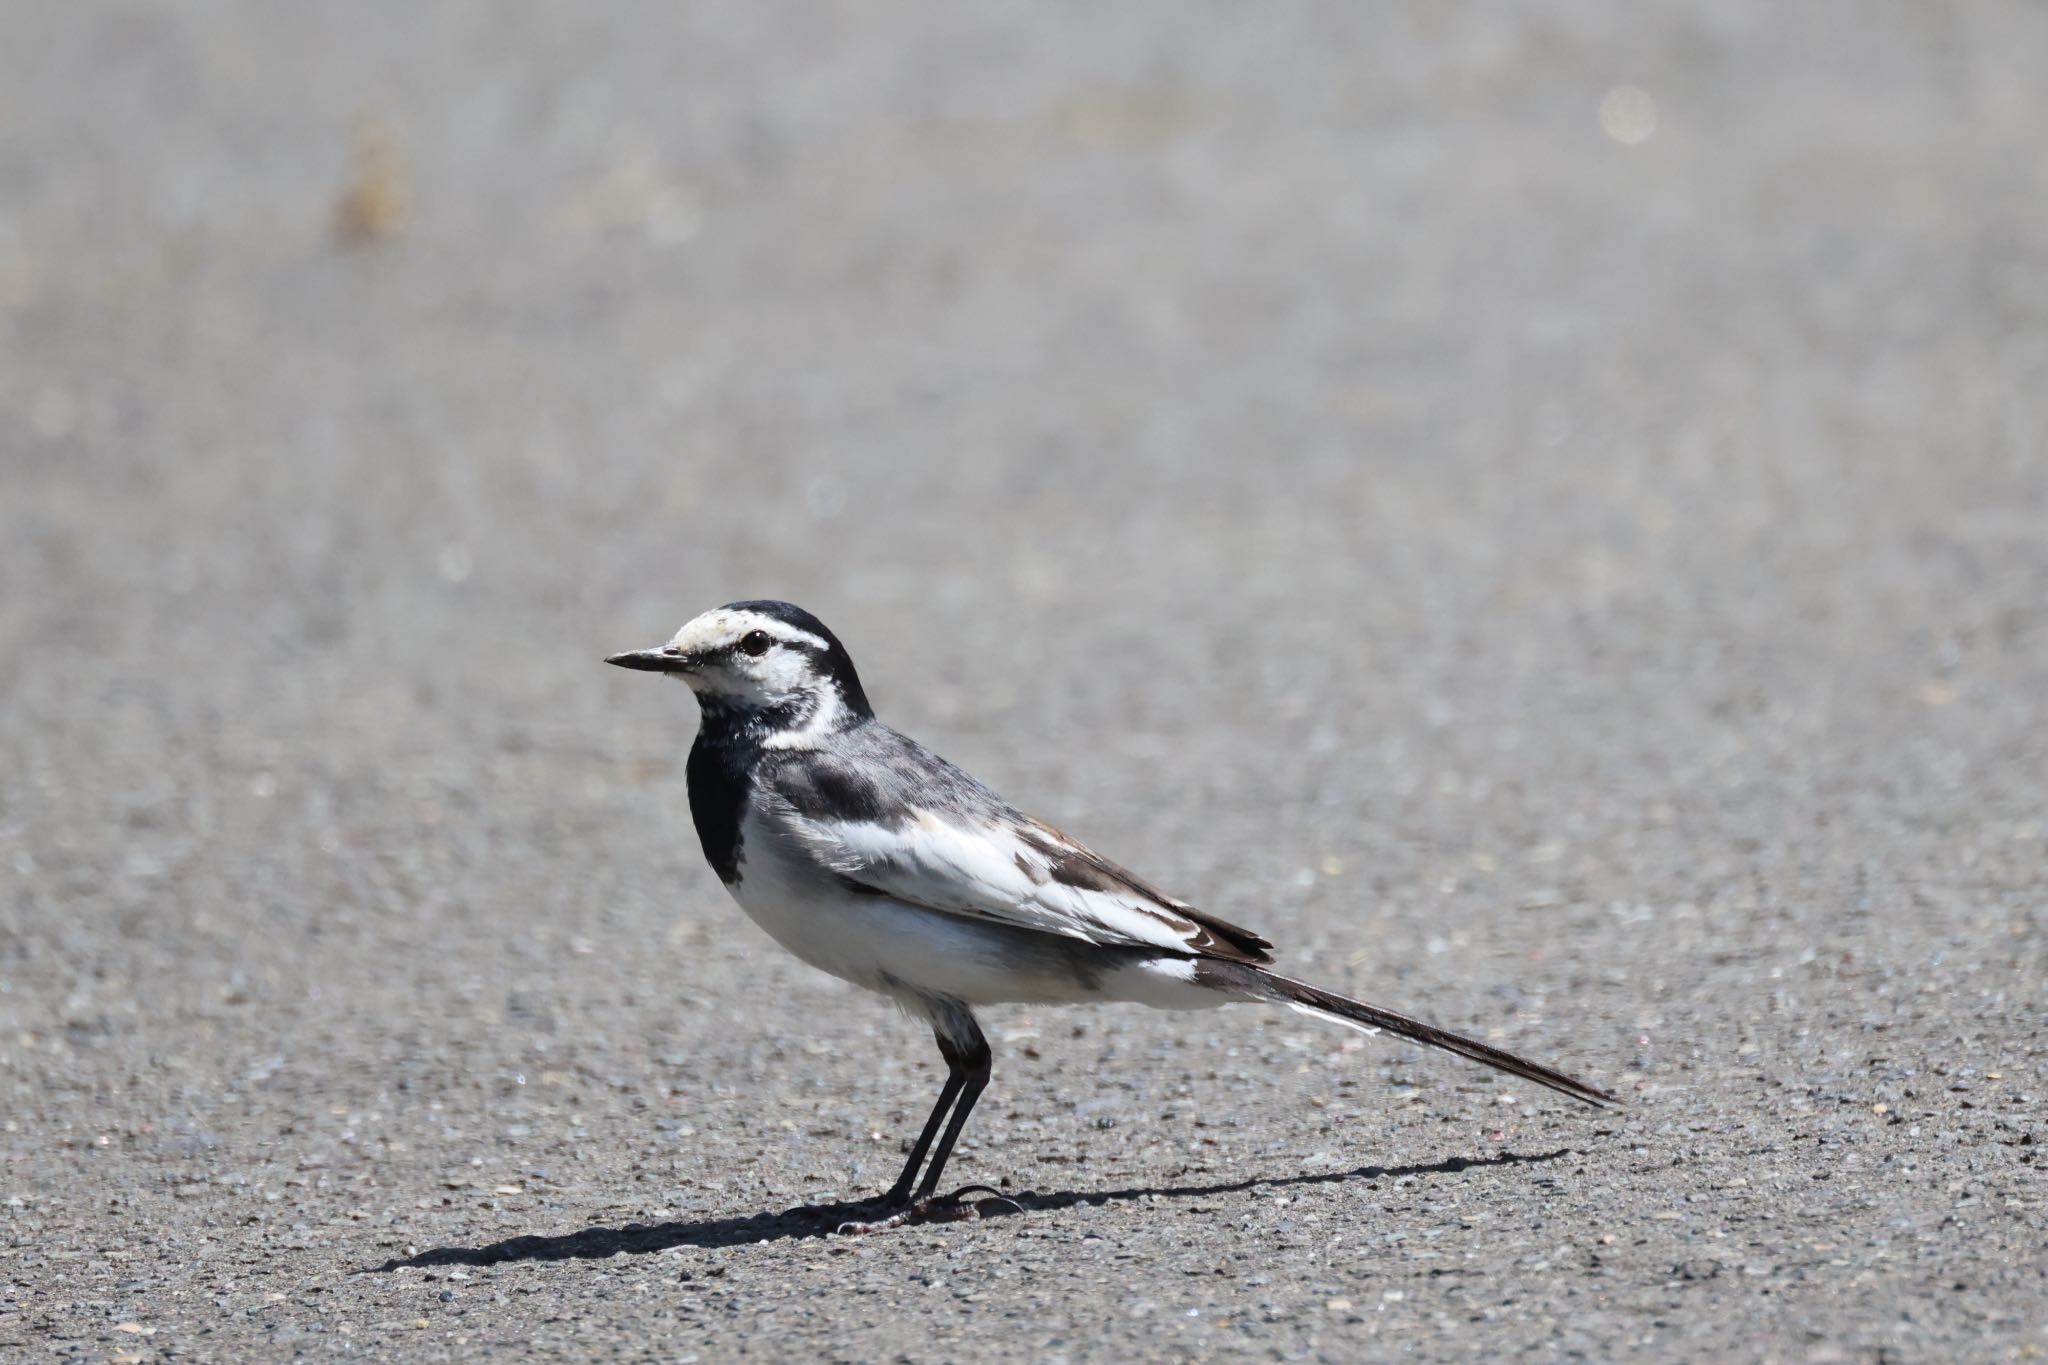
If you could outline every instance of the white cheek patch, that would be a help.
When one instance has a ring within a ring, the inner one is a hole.
[[[812,680],[811,666],[807,657],[791,649],[772,649],[769,654],[758,659],[743,657],[735,660],[735,668],[750,675],[763,690],[792,695],[805,689]]]

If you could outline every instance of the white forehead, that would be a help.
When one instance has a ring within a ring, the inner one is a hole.
[[[827,648],[826,640],[774,617],[752,611],[718,608],[700,615],[684,625],[670,643],[687,653],[707,651],[731,644],[752,631],[761,630],[778,640],[821,649]]]

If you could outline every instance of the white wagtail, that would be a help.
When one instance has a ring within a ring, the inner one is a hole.
[[[665,646],[610,656],[610,664],[680,677],[698,698],[702,722],[686,766],[690,807],[706,859],[741,907],[783,947],[814,967],[888,997],[931,1024],[950,1075],[897,1181],[876,1203],[897,1215],[927,1205],[971,1109],[990,1078],[992,1055],[972,1009],[1001,1002],[1063,1003],[1130,1001],[1161,1008],[1208,1007],[1241,1000],[1274,1003],[1369,1031],[1384,1030],[1464,1056],[1596,1105],[1618,1102],[1605,1091],[1489,1045],[1274,973],[1268,940],[1177,900],[1005,801],[967,773],[876,719],[846,648],[817,618],[787,602],[735,602],[690,620]],[[920,1183],[918,1173],[943,1123],[945,1130]]]

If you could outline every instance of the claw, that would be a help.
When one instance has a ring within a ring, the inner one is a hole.
[[[971,1184],[961,1187],[945,1197],[943,1202],[950,1204],[962,1204],[968,1195],[979,1192],[988,1196],[987,1200],[978,1202],[990,1202],[1007,1207],[1011,1211],[1021,1214],[1026,1211],[1023,1205],[1015,1198],[993,1187],[983,1184]]]
[[[970,1193],[981,1192],[996,1198],[1007,1198],[1001,1191],[985,1184],[971,1184],[960,1187],[942,1198],[946,1202],[960,1202]]]

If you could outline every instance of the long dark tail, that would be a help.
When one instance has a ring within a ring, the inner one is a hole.
[[[1593,1106],[1620,1105],[1616,1096],[1549,1067],[1538,1064],[1482,1042],[1452,1033],[1388,1010],[1348,998],[1299,981],[1258,970],[1258,980],[1267,990],[1267,996],[1301,1011],[1371,1031],[1382,1030],[1440,1048],[1547,1087]]]

